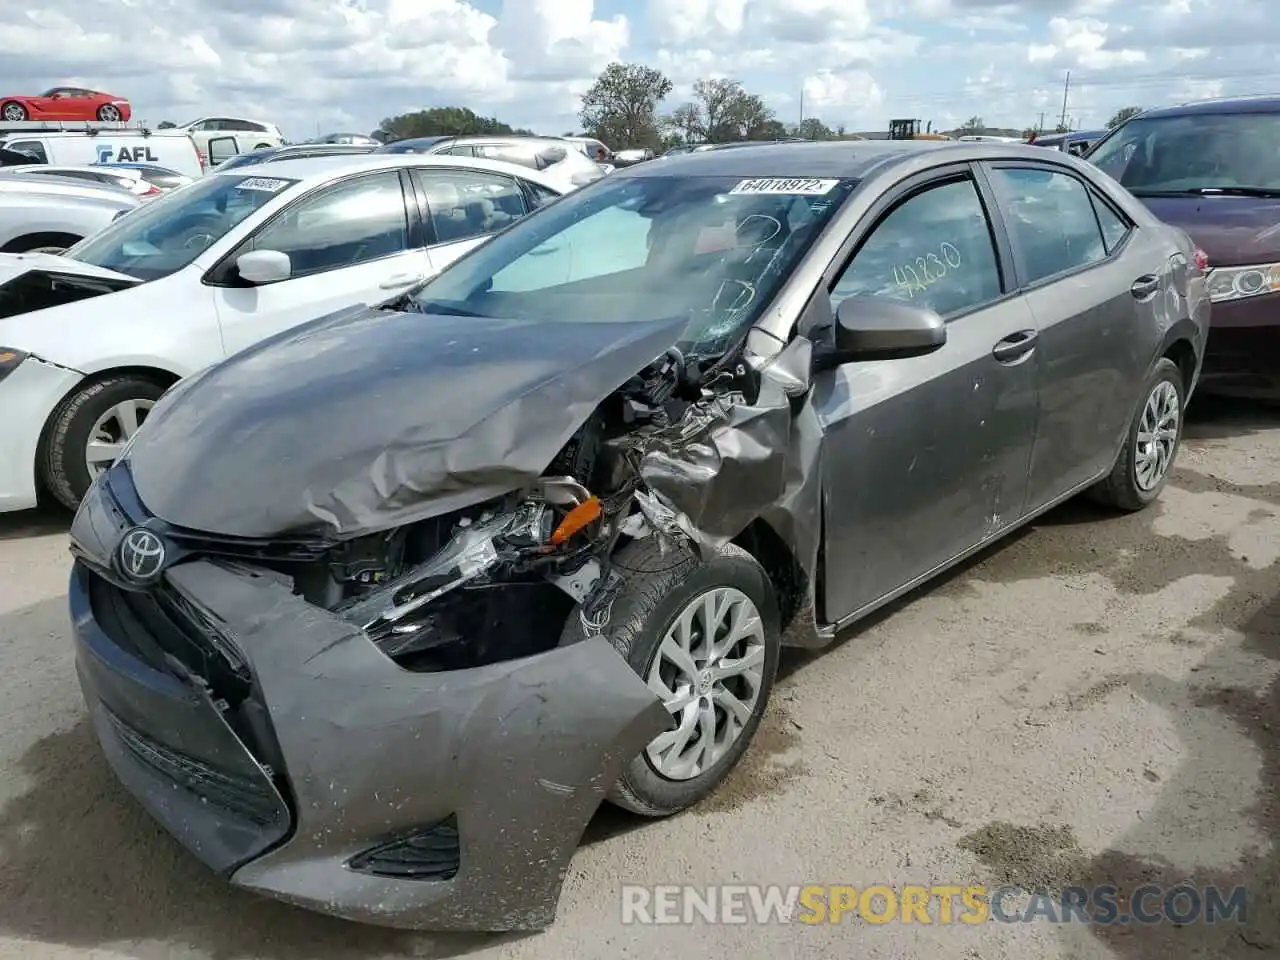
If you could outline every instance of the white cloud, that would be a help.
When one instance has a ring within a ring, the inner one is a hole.
[[[864,69],[838,73],[824,69],[805,78],[803,87],[807,112],[830,115],[832,109],[837,112],[856,111],[879,107],[884,102],[884,92],[874,77]]]
[[[1049,21],[1050,42],[1028,46],[1027,60],[1032,64],[1060,61],[1090,69],[1108,69],[1113,67],[1147,62],[1147,53],[1143,50],[1126,47],[1116,49],[1108,46],[1108,24],[1092,18],[1074,19],[1055,17]]]
[[[915,116],[945,128],[977,114],[993,125],[1019,127],[1059,117],[1064,76],[1071,71],[1068,114],[1084,126],[1101,124],[1120,106],[1274,89],[1280,79],[1275,53],[1280,31],[1271,0],[989,0],[50,0],[8,16],[0,36],[1,82],[12,92],[31,92],[63,82],[93,86],[131,97],[140,119],[181,121],[200,114],[237,113],[277,121],[294,139],[336,129],[370,130],[385,116],[438,105],[463,105],[518,125],[558,132],[575,126],[580,95],[608,62],[621,59],[659,67],[677,84],[667,109],[684,98],[699,77],[728,76],[764,95],[790,120],[803,88],[806,113],[856,129],[883,129],[890,116]]]

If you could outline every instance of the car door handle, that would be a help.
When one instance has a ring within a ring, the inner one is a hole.
[[[1158,291],[1160,282],[1158,277],[1151,275],[1144,275],[1133,282],[1131,289],[1132,295],[1137,299],[1144,299],[1153,295]]]
[[[1038,337],[1037,330],[1021,330],[1006,337],[995,344],[992,351],[993,357],[998,361],[1004,363],[1010,363],[1019,359],[1031,352],[1035,347]]]
[[[394,275],[386,279],[379,284],[379,289],[392,289],[413,284],[425,279],[424,275],[420,273],[403,273]]]
[[[557,246],[551,247],[540,247],[528,251],[527,255],[533,257],[547,256],[554,253],[558,252],[561,248]]]

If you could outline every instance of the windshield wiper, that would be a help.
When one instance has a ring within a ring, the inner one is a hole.
[[[1280,188],[1270,188],[1243,186],[1212,186],[1175,190],[1145,190],[1138,188],[1129,190],[1136,197],[1174,197],[1197,196],[1234,196],[1264,198],[1280,198]]]

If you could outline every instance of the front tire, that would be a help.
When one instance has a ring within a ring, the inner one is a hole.
[[[762,566],[747,552],[732,544],[722,547],[716,557],[706,562],[672,549],[662,552],[655,536],[629,544],[618,553],[614,568],[624,576],[624,585],[614,604],[604,634],[655,694],[663,699],[679,726],[659,736],[627,766],[607,797],[615,805],[644,816],[664,817],[690,807],[714,791],[741,759],[757,730],[773,687],[782,643],[776,594]],[[560,644],[580,642],[588,635],[577,612],[567,622]]]
[[[1173,467],[1181,440],[1185,402],[1185,388],[1181,371],[1171,359],[1161,358],[1148,380],[1139,406],[1133,417],[1125,444],[1110,475],[1091,490],[1094,499],[1105,505],[1128,512],[1140,511],[1158,498]]]
[[[103,122],[120,122],[122,118],[120,110],[114,105],[109,104],[98,107],[97,114],[97,118]]]
[[[85,384],[64,399],[51,417],[42,455],[41,474],[44,485],[57,500],[69,509],[75,510],[97,474],[106,470],[164,392],[164,387],[155,381],[134,375],[120,375]]]
[[[0,106],[0,118],[7,122],[26,122],[29,118],[29,113],[26,107],[21,103],[14,101],[9,101]]]

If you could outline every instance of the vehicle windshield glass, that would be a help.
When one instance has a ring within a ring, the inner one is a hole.
[[[600,323],[683,317],[689,322],[679,346],[685,353],[706,357],[723,352],[759,315],[858,182],[848,179],[686,177],[623,177],[600,180],[517,222],[442,272],[414,296],[413,305],[423,312],[494,318]]]
[[[74,259],[148,281],[161,278],[183,268],[252,213],[296,185],[297,180],[248,175],[238,176],[211,174],[147,204],[72,247],[65,255]]]
[[[1218,188],[1248,188],[1280,191],[1280,114],[1247,113],[1140,118],[1130,121],[1086,156],[1089,161],[1139,196],[1144,194],[1189,192]]]

